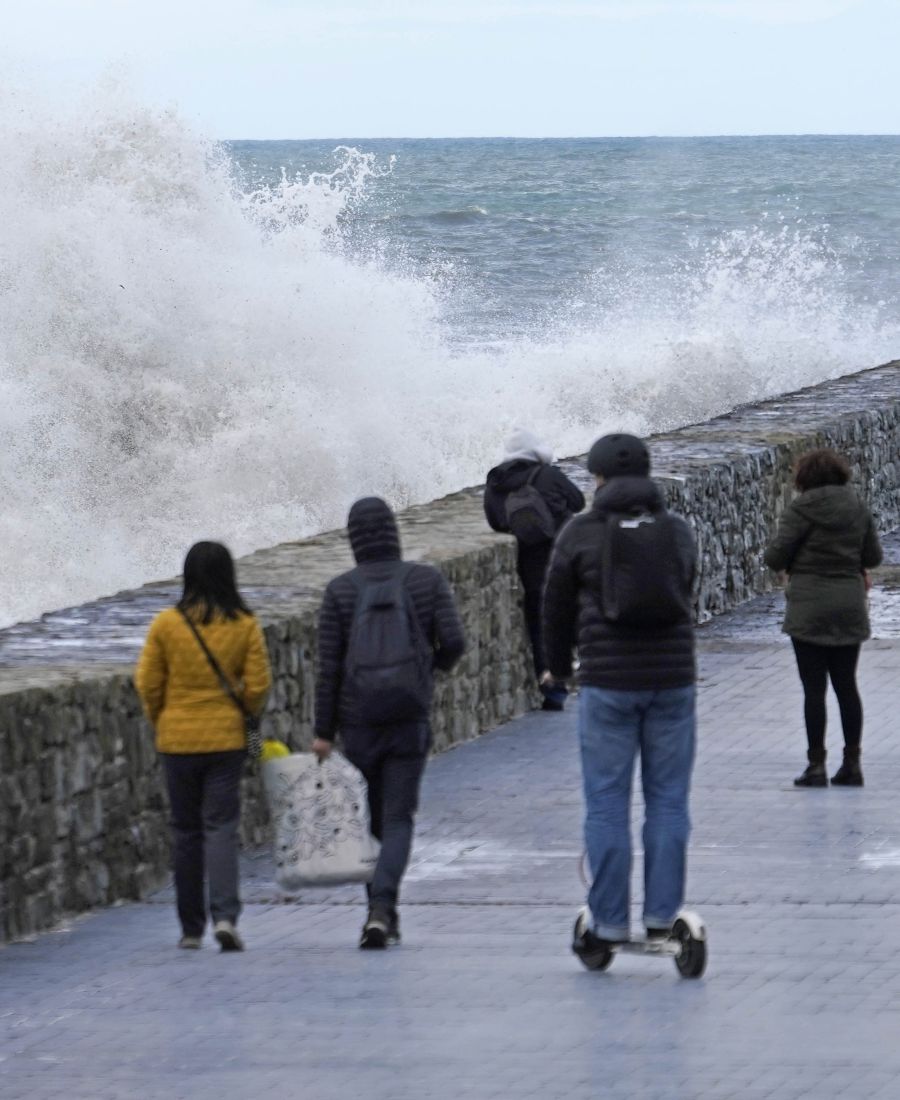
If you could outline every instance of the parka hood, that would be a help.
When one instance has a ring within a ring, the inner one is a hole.
[[[795,498],[793,505],[796,511],[807,520],[823,528],[839,530],[863,521],[866,514],[865,507],[851,486],[828,485],[805,491]]]
[[[349,512],[347,528],[352,550],[357,563],[377,561],[396,560],[401,557],[399,534],[394,514],[386,502],[376,497],[367,497],[355,502]]]
[[[553,463],[553,450],[534,433],[524,428],[516,428],[511,433],[505,444],[504,462],[520,459],[548,464]]]

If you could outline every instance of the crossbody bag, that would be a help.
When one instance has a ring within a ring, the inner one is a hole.
[[[179,608],[179,612],[193,634],[204,653],[222,688],[239,710],[243,716],[248,755],[252,759],[259,759],[262,749],[261,722],[259,717],[246,709],[242,701],[235,691],[231,683],[194,624],[183,610]]]

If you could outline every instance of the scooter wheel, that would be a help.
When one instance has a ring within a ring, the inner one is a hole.
[[[700,978],[705,971],[707,958],[706,940],[693,937],[688,923],[680,918],[675,921],[672,931],[672,936],[680,945],[681,950],[675,958],[675,964],[680,975],[685,978]]]
[[[612,962],[614,952],[610,948],[597,946],[584,942],[583,937],[586,926],[586,921],[583,914],[579,914],[573,930],[573,951],[586,969],[593,971],[605,971]]]

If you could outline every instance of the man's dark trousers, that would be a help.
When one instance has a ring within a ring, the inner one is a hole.
[[[401,880],[406,869],[412,844],[414,818],[418,805],[419,789],[431,740],[430,724],[424,720],[381,727],[344,727],[341,732],[345,755],[362,773],[367,781],[371,831],[382,843],[373,879],[368,889],[371,905],[382,907],[391,915],[395,914]]]

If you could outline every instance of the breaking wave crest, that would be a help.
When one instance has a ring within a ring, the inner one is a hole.
[[[227,153],[196,134],[177,114],[137,105],[120,87],[104,86],[67,112],[52,111],[15,92],[0,93],[0,433],[3,443],[0,471],[0,623],[178,571],[186,547],[197,538],[223,538],[237,553],[341,524],[355,497],[378,492],[397,505],[428,499],[481,479],[511,425],[528,424],[549,438],[560,454],[583,451],[598,432],[615,427],[644,432],[694,421],[744,402],[874,364],[890,356],[898,333],[851,297],[838,259],[802,226],[764,225],[724,236],[663,273],[619,268],[598,272],[579,304],[545,322],[543,333],[481,349],[446,339],[445,291],[432,280],[354,253],[345,231],[346,214],[365,205],[367,179],[390,168],[351,148],[337,151],[333,173],[283,177],[277,186],[242,188]]]

